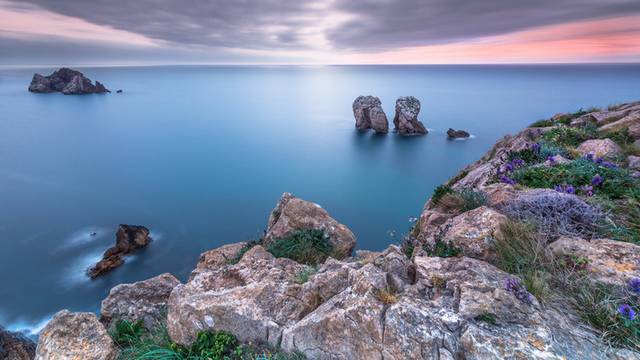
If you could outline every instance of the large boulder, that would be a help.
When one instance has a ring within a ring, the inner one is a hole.
[[[267,342],[277,346],[284,326],[300,318],[314,309],[316,299],[304,297],[301,285],[296,282],[296,275],[306,268],[290,259],[275,257],[258,245],[250,249],[238,263],[204,271],[199,273],[184,285],[178,285],[171,294],[168,305],[167,326],[171,339],[186,346],[194,341],[199,331],[208,329],[230,331],[242,341]]]
[[[149,235],[149,231],[146,227],[137,225],[128,225],[120,224],[116,234],[116,245],[106,250],[103,255],[103,259],[87,270],[87,274],[92,278],[102,275],[116,268],[124,263],[124,256],[139,249],[146,247],[152,240]]]
[[[426,134],[428,131],[418,119],[418,115],[420,111],[421,107],[420,101],[416,98],[412,96],[405,97],[401,97],[396,100],[394,121],[395,129],[400,135],[419,135]]]
[[[65,309],[56,314],[53,318],[44,328],[40,334],[35,356],[35,360],[114,360],[118,353],[117,348],[104,327],[93,313],[72,313]]]
[[[121,284],[114,287],[110,290],[108,297],[103,300],[101,306],[101,316],[100,320],[108,327],[113,321],[122,320],[133,322],[141,320],[147,329],[153,329],[161,321],[166,314],[166,305],[171,292],[176,286],[180,284],[179,280],[169,273],[165,273],[149,279],[131,284]]]
[[[590,273],[589,278],[597,282],[613,285],[621,286],[625,286],[631,278],[640,278],[640,246],[632,243],[623,242],[606,239],[595,239],[588,241],[583,239],[567,237],[562,237],[550,244],[550,248],[556,255],[565,256],[570,256],[570,259],[577,259],[581,258],[585,260],[584,269]]]
[[[356,123],[356,128],[359,130],[365,130],[372,129],[379,133],[388,133],[388,120],[381,106],[381,102],[378,97],[370,96],[360,96],[354,100],[352,107]]]
[[[90,94],[97,93],[106,93],[110,92],[104,85],[97,81],[94,86],[91,80],[85,77],[81,72],[67,68],[61,68],[48,76],[44,76],[39,74],[34,74],[29,89],[30,92],[42,93],[61,92],[66,95]]]
[[[0,327],[0,359],[7,360],[29,360],[33,359],[35,355],[36,345],[32,340],[18,333],[8,331],[1,326]]]
[[[275,239],[282,238],[296,230],[303,230],[314,229],[323,230],[328,237],[332,248],[331,256],[337,259],[342,259],[351,255],[356,243],[356,237],[347,226],[339,223],[328,214],[320,205],[307,201],[298,198],[289,193],[284,193],[280,199],[277,205],[271,213],[263,241],[263,245],[267,246]]]
[[[622,149],[613,140],[606,138],[608,139],[596,139],[588,140],[579,145],[576,150],[582,155],[586,155],[590,154],[596,157],[601,158],[614,158],[618,156],[622,155]]]

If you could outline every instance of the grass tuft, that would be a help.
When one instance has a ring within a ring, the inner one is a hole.
[[[297,230],[292,232],[283,238],[275,239],[269,243],[267,250],[276,257],[283,257],[291,259],[302,264],[313,265],[317,265],[324,262],[331,253],[332,247],[327,236],[323,230],[311,229],[305,230]]]

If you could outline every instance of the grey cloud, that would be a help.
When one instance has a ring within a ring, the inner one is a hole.
[[[175,45],[253,49],[305,49],[309,44],[304,42],[304,30],[317,25],[324,18],[337,12],[349,14],[351,21],[326,30],[324,34],[334,49],[377,50],[452,42],[483,36],[502,34],[538,26],[562,23],[572,21],[640,13],[640,1],[636,0],[366,0],[188,0],[23,0],[15,5],[30,3],[61,14],[82,18],[91,22],[137,33]]]

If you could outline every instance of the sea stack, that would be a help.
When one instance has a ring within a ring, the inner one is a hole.
[[[94,266],[87,271],[88,277],[95,278],[112,270],[124,263],[124,255],[128,254],[139,249],[147,246],[152,240],[149,234],[149,230],[144,226],[120,224],[116,234],[116,245],[106,250],[102,259]]]
[[[360,96],[352,103],[353,111],[356,122],[356,129],[363,131],[370,129],[373,129],[376,133],[380,133],[384,134],[388,133],[388,120],[381,106],[381,102],[379,98],[374,96]]]
[[[420,101],[416,98],[412,96],[407,96],[405,97],[401,97],[397,99],[395,107],[395,115],[394,120],[395,130],[401,135],[409,136],[414,135],[421,135],[429,133],[420,120],[417,117],[420,111],[421,107]]]
[[[461,130],[456,130],[452,128],[450,128],[447,130],[447,134],[448,138],[452,139],[461,138],[466,138],[470,137],[470,135],[467,131]]]
[[[41,93],[61,92],[66,95],[75,95],[101,93],[106,93],[111,92],[97,80],[94,85],[90,79],[84,76],[81,72],[67,68],[61,68],[48,76],[44,76],[40,74],[35,73],[28,89],[30,92]]]

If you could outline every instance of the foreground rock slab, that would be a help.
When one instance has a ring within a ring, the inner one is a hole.
[[[0,359],[7,360],[29,360],[33,359],[35,355],[36,345],[33,341],[18,333],[11,332],[0,326]]]
[[[52,320],[47,324],[40,334],[35,356],[35,360],[114,360],[119,352],[104,327],[93,313],[72,313],[65,309],[56,314]]]
[[[85,77],[81,72],[67,68],[61,68],[48,76],[44,76],[39,74],[34,74],[33,78],[29,87],[30,92],[42,93],[61,92],[66,95],[94,94],[95,93],[106,93],[110,92],[105,86],[96,80],[95,86],[91,80]]]
[[[100,319],[107,328],[113,321],[120,320],[125,320],[131,322],[142,320],[144,325],[148,329],[153,329],[157,323],[161,322],[166,312],[166,306],[171,292],[176,286],[180,284],[179,280],[169,273],[165,273],[146,280],[130,284],[121,284],[114,287],[110,290],[108,297],[103,300],[101,306],[101,317]]]
[[[147,246],[152,240],[149,235],[149,231],[146,227],[137,225],[128,225],[120,224],[116,234],[116,245],[106,250],[102,259],[94,266],[87,271],[88,276],[95,278],[108,272],[123,264],[124,260],[123,256]]]
[[[401,97],[397,99],[395,107],[395,116],[393,121],[395,126],[395,130],[401,135],[418,135],[427,134],[427,130],[422,123],[418,119],[418,115],[421,109],[421,105],[419,100],[411,95],[406,97]]]
[[[342,259],[350,256],[356,243],[356,238],[352,231],[346,226],[339,223],[328,214],[320,205],[307,201],[298,198],[289,193],[284,193],[281,197],[276,207],[271,213],[263,243],[266,246],[275,239],[281,238],[296,230],[314,229],[323,230],[328,237],[332,248],[331,256],[337,259]]]
[[[352,107],[356,123],[356,129],[363,130],[373,129],[376,133],[380,133],[384,134],[388,133],[388,120],[382,108],[380,99],[373,96],[360,96],[354,100]]]

